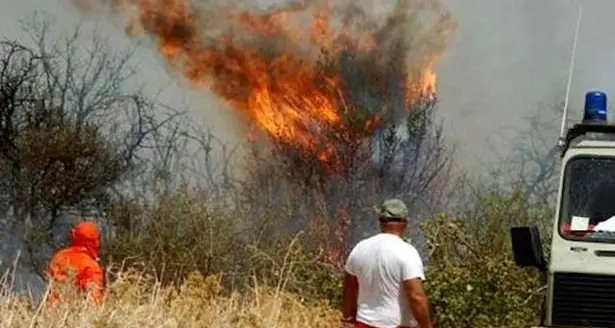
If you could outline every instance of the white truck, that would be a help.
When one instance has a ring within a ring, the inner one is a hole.
[[[607,119],[607,95],[599,91],[586,92],[584,118],[582,123],[573,126],[564,133],[560,143],[562,160],[557,205],[552,235],[549,262],[545,260],[537,226],[523,227],[513,227],[510,232],[516,265],[523,267],[534,267],[539,270],[547,286],[540,327],[615,327],[615,125],[609,125]]]

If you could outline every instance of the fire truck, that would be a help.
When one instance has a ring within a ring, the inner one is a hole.
[[[545,259],[538,226],[511,227],[511,237],[515,262],[519,267],[534,267],[539,271],[546,286],[546,294],[539,327],[615,327],[615,126],[607,122],[607,96],[605,92],[592,90],[586,93],[583,120],[569,128],[565,127],[563,119],[560,141],[561,167],[555,217],[553,221],[549,260]]]

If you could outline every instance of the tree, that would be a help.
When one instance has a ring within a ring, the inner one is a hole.
[[[520,167],[519,177],[523,182],[524,198],[536,207],[554,207],[557,193],[559,172],[559,149],[557,145],[559,130],[559,124],[563,110],[563,103],[558,103],[535,112],[527,118],[529,125],[519,133],[519,140],[512,155],[511,163]]]
[[[161,106],[145,96],[139,88],[129,88],[134,71],[129,65],[132,49],[115,54],[97,31],[87,36],[82,26],[77,26],[72,34],[53,39],[49,36],[53,22],[47,16],[35,16],[24,25],[24,31],[31,37],[31,42],[4,40],[0,42],[0,189],[7,215],[4,219],[12,231],[17,231],[22,236],[32,264],[40,273],[47,250],[55,248],[65,233],[64,226],[71,215],[102,215],[111,202],[128,194],[124,183],[137,180],[142,172],[146,148],[152,144],[152,135],[181,114],[175,110]],[[80,42],[84,39],[91,40],[83,52]]]
[[[343,80],[343,87],[336,96],[332,96],[343,114],[341,125],[312,127],[307,121],[305,128],[319,131],[323,137],[313,139],[321,142],[312,145],[314,151],[307,151],[300,145],[281,139],[272,138],[272,143],[266,151],[256,148],[253,154],[252,179],[245,190],[246,203],[264,205],[246,210],[258,229],[275,229],[276,233],[269,232],[262,235],[275,238],[281,234],[288,235],[302,229],[311,229],[315,248],[325,249],[331,262],[341,265],[350,247],[359,239],[374,231],[377,225],[373,219],[372,206],[389,197],[402,197],[413,209],[413,220],[415,224],[433,214],[432,209],[444,205],[443,191],[448,183],[452,153],[445,145],[440,124],[433,119],[437,101],[432,90],[415,94],[395,88],[406,81],[392,73],[395,57],[381,59],[389,62],[377,64],[369,63],[376,53],[360,56],[324,53],[320,63],[323,75],[338,76]],[[370,85],[373,79],[395,81],[386,86],[396,92],[384,93],[381,85]],[[271,218],[271,211],[285,215],[274,214],[273,222],[263,222],[262,218]],[[321,150],[332,150],[323,156],[314,156]],[[413,238],[419,238],[418,229],[413,229]],[[371,102],[365,100],[365,93],[372,97]],[[322,94],[336,94],[327,90]],[[352,67],[353,71],[346,71],[347,67]],[[408,96],[413,102],[405,102]],[[408,69],[404,66],[396,70]]]

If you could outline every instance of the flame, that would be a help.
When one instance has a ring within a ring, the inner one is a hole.
[[[435,95],[436,87],[437,75],[433,72],[431,66],[424,71],[424,72],[421,78],[420,87],[421,85],[420,93],[422,94],[429,95],[429,97],[434,97]]]
[[[433,72],[433,64],[441,49],[425,53],[421,67],[410,67],[405,61],[407,49],[401,49],[402,37],[390,42],[388,35],[400,34],[400,22],[407,14],[398,9],[386,19],[384,24],[370,23],[364,12],[357,13],[357,6],[344,10],[336,9],[333,2],[306,1],[287,3],[264,11],[230,2],[197,7],[184,0],[113,0],[115,8],[135,7],[133,19],[128,29],[130,34],[144,34],[154,38],[162,55],[170,65],[198,87],[208,87],[261,132],[275,141],[290,145],[322,162],[335,162],[340,142],[346,143],[371,135],[381,122],[378,110],[373,111],[361,124],[349,123],[349,116],[356,112],[356,107],[346,93],[352,80],[344,76],[342,59],[349,53],[356,54],[355,69],[365,69],[363,90],[360,94],[386,94],[390,85],[386,81],[391,70],[397,77],[395,83],[403,84],[401,95],[407,108],[411,108],[414,100],[435,97],[436,76]],[[298,24],[306,15],[311,18],[308,26]],[[424,7],[427,0],[413,0]],[[432,43],[434,38],[433,33],[424,40]],[[403,2],[407,7],[412,0]]]

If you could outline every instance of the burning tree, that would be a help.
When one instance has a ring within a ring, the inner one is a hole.
[[[249,211],[260,224],[266,210],[285,203],[294,220],[281,225],[292,231],[322,217],[324,221],[317,228],[320,232],[331,226],[332,234],[347,229],[353,217],[354,236],[366,229],[360,225],[366,209],[384,197],[398,196],[412,203],[417,195],[430,204],[439,197],[438,192],[447,172],[448,160],[439,128],[431,119],[435,103],[435,75],[431,69],[443,50],[452,25],[448,12],[435,0],[399,0],[380,14],[365,9],[355,2],[329,1],[291,1],[264,9],[236,1],[193,3],[187,0],[109,1],[99,0],[88,4],[110,4],[114,13],[136,8],[126,31],[132,35],[146,35],[152,38],[169,65],[199,88],[209,88],[225,102],[249,128],[256,146],[249,167],[254,183],[244,188],[251,204],[267,204],[259,208],[250,207]],[[330,247],[338,250],[347,244],[349,233],[342,233],[340,243]],[[343,225],[340,229],[332,227],[334,223]]]

